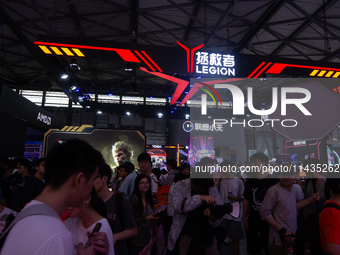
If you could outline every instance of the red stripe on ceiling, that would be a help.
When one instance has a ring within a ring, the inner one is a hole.
[[[83,45],[65,44],[59,43],[41,42],[35,41],[34,44],[45,45],[53,46],[66,47],[70,47],[86,49],[100,50],[107,51],[115,51],[124,61],[131,62],[135,62],[139,63],[140,61],[136,57],[130,50],[124,49],[110,48],[106,47],[88,46]]]
[[[176,90],[172,99],[171,104],[174,104],[183,92],[189,83],[190,82],[180,79],[176,78],[172,76],[157,72],[149,72],[146,68],[140,67],[140,70],[144,71],[148,73],[152,74],[170,81],[174,82],[178,84],[176,88]]]
[[[262,62],[248,77],[246,78],[251,78],[263,65],[267,62]]]
[[[158,70],[158,71],[163,72],[161,68],[144,52],[146,51],[141,51],[148,59]]]
[[[152,64],[148,63],[148,61],[136,50],[133,51],[143,60],[141,61],[144,61],[152,71],[157,71],[150,65]]]
[[[254,75],[254,80],[256,78],[263,73],[266,68],[272,63],[270,62],[263,68],[262,68],[260,72],[255,76]]]
[[[294,67],[298,68],[313,69],[331,70],[334,71],[340,71],[340,69],[331,68],[327,67],[320,67],[312,66],[298,65],[290,64],[278,63],[274,63],[272,67],[267,71],[267,73],[280,74],[286,66],[287,67]]]

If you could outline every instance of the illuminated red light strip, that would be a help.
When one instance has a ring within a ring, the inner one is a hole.
[[[186,50],[187,56],[187,72],[190,73],[190,49],[185,46],[178,41],[177,40],[177,44],[179,44],[182,48]]]
[[[96,50],[113,51],[117,52],[117,53],[124,61],[131,62],[135,62],[140,63],[140,62],[136,56],[129,50],[125,49],[120,49],[104,47],[90,46],[81,45],[67,44],[58,43],[42,42],[35,41],[34,44],[53,46],[66,47],[76,48],[89,49]]]
[[[144,61],[152,71],[157,71],[150,65],[152,64],[148,63],[148,61],[136,50],[133,51],[143,60],[141,61]]]
[[[190,82],[180,79],[176,78],[172,76],[164,74],[165,73],[155,72],[149,72],[146,68],[140,67],[140,70],[157,76],[165,79],[176,83],[178,84],[176,90],[172,99],[171,104],[174,104],[183,92],[189,83]]]
[[[254,79],[255,79],[264,72],[264,70],[272,63],[270,62],[262,69],[261,70],[255,77],[254,75]]]
[[[282,72],[285,67],[294,67],[298,68],[313,69],[329,70],[334,71],[340,71],[340,69],[324,67],[320,67],[310,66],[300,65],[286,64],[280,63],[276,63],[266,72],[269,73],[278,74]]]
[[[267,62],[262,62],[248,77],[246,78],[251,78],[263,65]]]
[[[158,70],[158,71],[163,72],[161,68],[151,59],[152,58],[148,56],[145,52],[146,51],[141,51],[148,59]]]

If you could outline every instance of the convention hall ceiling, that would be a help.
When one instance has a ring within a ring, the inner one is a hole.
[[[12,88],[42,90],[61,90],[60,74],[66,70],[79,85],[88,91],[110,92],[118,95],[153,96],[166,97],[173,94],[178,84],[140,70],[141,66],[132,63],[132,71],[126,72],[126,62],[107,57],[90,58],[77,56],[71,57],[66,54],[51,56],[43,53],[33,42],[40,41],[69,42],[73,44],[93,45],[93,43],[101,44],[107,47],[111,45],[142,45],[155,47],[179,48],[178,41],[190,49],[204,44],[204,50],[252,55],[340,63],[340,2],[336,0],[287,0],[283,1],[243,0],[198,0],[194,1],[186,0],[52,0],[0,0],[0,75],[1,83]],[[164,72],[170,76],[188,80],[190,75],[178,73]],[[77,67],[72,67],[71,63],[77,63]]]

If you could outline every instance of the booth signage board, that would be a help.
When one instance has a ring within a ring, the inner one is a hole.
[[[0,89],[0,111],[11,116],[18,118],[38,127],[43,128],[46,130],[53,128],[62,128],[65,124],[64,122],[46,110],[36,105],[27,99],[18,94],[11,89],[1,84]]]
[[[36,160],[42,157],[43,151],[43,142],[37,141],[26,141],[25,143],[24,158],[26,158],[32,160]]]
[[[307,76],[330,77],[337,78],[340,74],[339,64],[326,62],[314,62],[295,59],[291,59],[221,52],[217,51],[205,51],[203,45],[195,46],[191,49],[187,48],[179,42],[177,46],[170,47],[112,42],[107,42],[95,40],[81,40],[74,38],[67,38],[46,36],[40,35],[34,43],[37,48],[37,52],[45,55],[43,49],[47,49],[50,56],[57,56],[49,47],[68,48],[71,50],[76,49],[82,53],[81,57],[95,59],[108,59],[120,62],[124,61],[137,63],[145,67],[145,71],[156,74],[162,73],[191,74],[213,77],[227,77],[258,78],[262,73],[287,75],[295,77]],[[64,57],[68,57],[62,50],[59,51]]]
[[[129,146],[132,151],[132,156],[129,160],[138,168],[137,156],[141,153],[145,151],[145,137],[140,131],[126,130],[97,129],[96,129],[85,125],[81,127],[70,127],[62,129],[64,130],[73,130],[71,131],[54,130],[52,129],[45,133],[44,144],[44,156],[45,158],[49,151],[57,142],[61,143],[69,139],[73,139],[75,138],[83,140],[87,142],[100,152],[101,152],[103,156],[106,163],[112,168],[118,166],[114,156],[113,145],[117,142],[125,142]]]

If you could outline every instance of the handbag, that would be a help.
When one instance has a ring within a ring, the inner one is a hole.
[[[158,228],[155,221],[154,223],[153,221],[152,232],[152,236],[147,246],[143,248],[143,250],[138,254],[141,255],[161,255],[163,254],[166,247],[164,238],[163,225],[160,225]]]

